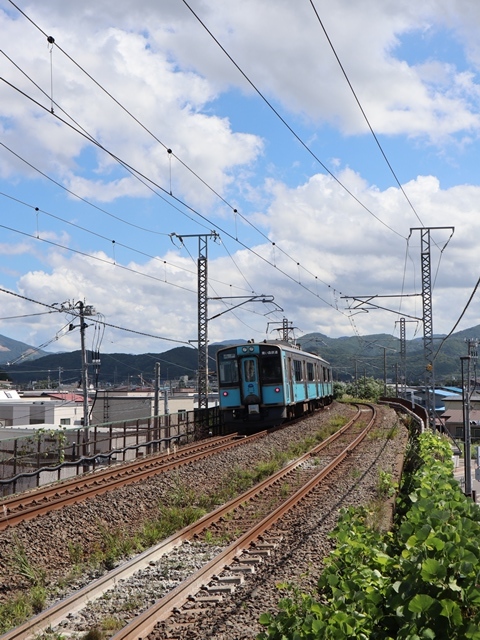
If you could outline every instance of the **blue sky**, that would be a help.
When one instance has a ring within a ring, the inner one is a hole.
[[[352,296],[421,293],[420,234],[414,227],[446,227],[432,232],[433,326],[435,333],[448,333],[460,317],[479,278],[477,239],[480,233],[479,201],[480,49],[477,43],[480,9],[474,0],[445,0],[413,6],[409,1],[313,1],[321,26],[310,1],[242,0],[236,4],[217,0],[140,0],[133,5],[125,0],[73,3],[0,0],[2,42],[0,98],[0,280],[1,296],[0,333],[52,351],[78,349],[79,335],[62,329],[71,316],[62,312],[36,316],[55,303],[93,305],[107,325],[101,349],[110,352],[158,352],[197,338],[196,275],[198,239],[172,236],[218,233],[221,241],[209,241],[209,298],[209,318],[238,303],[238,296],[272,295],[276,304],[248,303],[209,322],[209,340],[270,337],[285,317],[302,333],[317,331],[330,336],[397,332],[400,315],[423,317],[420,296],[381,301],[392,310],[355,314],[348,306]],[[479,325],[479,298],[474,296],[456,329]],[[366,122],[325,35],[324,28],[393,171],[393,175]],[[190,10],[189,5],[228,53],[230,60]],[[421,333],[421,325],[407,324],[408,337]],[[91,135],[103,149],[86,138]]]

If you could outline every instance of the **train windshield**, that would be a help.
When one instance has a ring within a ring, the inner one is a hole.
[[[219,383],[223,385],[228,384],[233,384],[238,383],[239,379],[238,368],[238,364],[235,350],[223,352],[218,354],[218,369]]]

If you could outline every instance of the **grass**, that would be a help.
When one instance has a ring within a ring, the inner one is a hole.
[[[0,633],[4,633],[9,630],[19,625],[33,615],[33,608],[30,600],[29,593],[17,595],[17,596],[4,604],[0,608]]]

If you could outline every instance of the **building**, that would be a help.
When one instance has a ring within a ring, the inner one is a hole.
[[[32,426],[38,427],[43,426],[51,428],[61,428],[81,426],[83,417],[83,399],[81,395],[69,393],[54,393],[44,392],[33,395],[22,396],[14,389],[0,389],[0,437],[6,433],[8,437],[14,437],[13,431],[28,429],[33,432]]]
[[[110,389],[108,390],[98,390],[95,395],[91,410],[90,424],[100,424],[145,418],[155,416],[155,392],[151,389],[139,389],[130,391],[123,389]],[[172,394],[163,392],[159,396],[159,406],[158,411],[159,415],[174,414],[185,414],[194,410],[195,397],[192,392],[176,392]]]

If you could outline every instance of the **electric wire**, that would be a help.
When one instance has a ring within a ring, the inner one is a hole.
[[[73,58],[50,36],[38,25],[22,10],[11,0],[8,1],[37,29],[46,37],[48,42],[52,38],[51,44],[57,48],[100,89],[122,109],[127,114],[146,132],[163,147],[171,155],[195,177],[222,201],[233,210],[233,206],[226,201],[222,196],[182,160],[163,142],[117,99],[100,83],[89,73]]]
[[[71,57],[59,47],[59,48],[66,56],[119,106],[127,113],[146,131],[158,142],[166,149],[169,154],[174,156],[185,167],[223,201],[226,205],[230,207],[235,215],[239,215],[244,221],[259,233],[262,237],[270,242],[269,237],[265,234],[237,210],[234,206],[229,203],[199,176],[191,169],[148,129],[99,83]],[[48,94],[23,71],[8,55],[1,51],[7,58],[45,97],[49,98]],[[101,147],[100,143],[70,116],[67,112],[52,101],[50,102],[57,107],[85,133],[89,140]],[[149,185],[137,175],[124,163],[119,158],[115,158],[117,162],[138,179],[148,188],[155,192],[150,185]],[[168,204],[188,218],[192,220],[187,214],[176,207],[170,202],[165,199],[161,194],[156,194]],[[28,18],[31,23],[45,35],[45,32],[29,18]],[[168,195],[173,196],[171,189]],[[288,254],[280,249],[283,253],[289,257]],[[53,181],[63,188],[64,187],[55,181]],[[52,107],[49,112],[54,113]],[[25,13],[21,11],[24,16],[27,17]]]
[[[223,234],[229,237],[264,262],[275,268],[280,273],[292,281],[299,285],[305,290],[324,302],[327,305],[331,307],[343,315],[347,315],[337,309],[329,302],[303,284],[299,282],[292,276],[282,269],[275,265],[263,256],[227,231],[218,225],[212,225],[217,227]],[[100,148],[113,158],[117,158],[113,153],[109,151],[102,145],[91,140],[81,131],[77,130],[71,125],[56,114],[50,114],[56,118]],[[208,218],[174,195],[171,195],[171,197],[201,218],[211,224],[213,224]],[[19,92],[43,110],[47,110],[45,107],[3,78],[0,79],[14,89]],[[158,188],[166,193],[165,189],[153,181],[137,170],[130,168],[136,173],[150,182]],[[308,270],[304,269],[311,275],[325,284],[328,288],[332,289],[331,285],[324,282]],[[121,162],[127,166],[131,166],[123,161]],[[295,260],[289,256],[288,257],[293,261]],[[300,263],[295,262],[296,266]]]
[[[403,235],[394,229],[382,220],[372,211],[336,176],[328,168],[318,157],[288,123],[279,112],[247,75],[197,14],[190,6],[186,0],[181,0],[192,14],[232,63],[248,83],[282,123],[302,146],[314,159],[334,180],[351,197],[368,213],[384,226],[395,234],[404,239]]]
[[[69,333],[61,335],[59,334],[71,323],[68,323],[61,328],[61,329],[57,331],[54,337],[46,341],[37,347],[33,347],[28,353],[22,353],[19,357],[14,360],[10,362],[5,363],[9,366],[17,363],[27,358],[31,357],[32,354],[42,350],[46,347],[62,338]]]
[[[17,229],[0,224],[0,228],[2,228],[37,241],[43,242],[52,246],[75,253],[84,257],[128,272],[133,274],[142,276],[160,283],[167,284],[176,288],[192,293],[196,293],[196,291],[180,285],[134,269],[120,264],[116,262],[112,262],[106,259],[60,244],[44,238],[39,237]]]
[[[402,193],[413,212],[423,228],[424,225],[411,201],[406,193],[395,172],[371,124],[350,80],[330,38],[315,6],[313,0],[309,0],[312,8],[321,27],[329,45],[334,55],[348,85],[374,139],[390,171]]]
[[[305,290],[313,295],[317,298],[343,315],[346,315],[329,302],[297,280],[291,275],[264,257],[259,253],[218,225],[216,225],[205,216],[173,194],[168,194],[166,189],[157,184],[153,179],[148,178],[142,173],[132,167],[122,160],[120,160],[121,164],[131,169],[134,173],[139,175],[146,180],[181,204],[193,213],[210,224],[214,226],[227,236],[261,260],[273,267],[280,273],[295,283],[299,285]],[[56,114],[50,114],[54,117],[101,149],[111,157],[116,160],[117,156],[100,144],[86,136],[83,132],[78,130]],[[50,113],[46,107],[21,90],[19,89],[3,78],[0,79],[12,88],[34,103],[40,108]],[[316,276],[306,268],[302,267],[306,272],[332,290],[333,287]],[[301,264],[284,251],[281,252],[296,264],[295,265]],[[275,246],[281,251],[280,247]]]
[[[113,328],[145,337],[147,337],[185,345],[191,347],[192,345],[188,342],[181,340],[156,335],[124,327],[103,321],[100,322],[107,327]],[[62,308],[61,303],[47,304],[11,291],[0,286],[0,292],[2,292],[22,299],[54,310],[54,311],[71,313],[79,317],[79,314],[75,314],[71,309]]]
[[[433,358],[433,362],[437,358],[443,346],[446,341],[452,334],[458,326],[469,307],[480,285],[480,277],[476,283],[471,294],[460,315],[452,328],[448,334],[442,338],[442,340]]]
[[[112,239],[92,230],[67,220],[15,197],[0,191],[0,196],[7,198],[35,211],[74,227],[99,238],[109,242],[113,245],[120,246],[138,254],[171,267],[195,276],[196,273],[186,268],[167,261],[163,259]],[[247,291],[239,286],[212,278],[212,280],[224,285],[233,287],[242,291]],[[115,260],[114,264],[118,264]],[[169,234],[161,234],[164,235],[171,235]],[[171,284],[169,281],[167,284]]]
[[[0,318],[1,321],[8,320],[26,318],[44,315],[49,315],[54,313],[56,312],[52,310],[52,311],[43,312],[27,314],[11,316],[7,316],[1,317]]]
[[[311,153],[313,153],[311,151],[308,147],[297,135],[281,117],[280,114],[277,113],[273,107],[259,91],[247,77],[244,73],[233,60],[229,55],[217,41],[215,40],[225,53],[232,61],[239,70],[245,77],[250,83],[257,92],[267,103],[274,111],[278,116],[297,138],[307,150]],[[352,194],[346,188],[328,169],[328,168],[323,165],[319,159],[314,156],[317,160],[332,177],[333,178],[344,188],[349,192],[352,197],[356,200],[370,213],[379,220],[383,224],[385,224],[362,203]],[[49,39],[49,38],[45,32],[30,18],[11,1],[13,0],[9,0],[14,7],[18,10],[44,35]],[[121,163],[124,167],[129,167],[129,165],[128,165],[119,159],[113,154],[112,153],[107,151],[102,145],[97,145],[101,148],[108,153],[112,157]],[[92,77],[88,73],[69,56],[60,48],[60,49],[68,58],[72,60],[76,66],[82,70],[88,77]],[[288,257],[293,261],[295,261],[297,265],[301,264],[298,262],[288,254],[279,247],[277,248],[281,251]],[[270,241],[267,236],[253,225],[252,225],[263,237]],[[109,95],[110,95],[99,83],[92,78],[92,79],[95,83],[96,84]],[[191,210],[193,211],[193,209],[187,205],[185,204],[187,203],[182,202],[183,206],[185,206]],[[315,276],[307,269],[305,269],[306,272],[313,276],[317,279],[317,276]],[[169,195],[178,201],[179,201],[179,199],[175,197],[171,192]],[[238,211],[230,205],[229,205],[237,215]],[[118,105],[123,107],[124,108],[116,99],[112,97]],[[324,302],[330,306],[332,306],[331,304],[321,298],[323,302]],[[390,229],[396,233],[401,237],[403,237],[403,236],[389,227]],[[235,238],[229,234],[227,234],[231,237],[237,241],[238,241],[238,238]],[[186,2],[184,1],[185,3],[188,8],[193,12]],[[156,185],[159,188],[168,193],[166,190]],[[158,140],[162,146],[166,147],[166,145],[165,145]],[[202,20],[199,20],[202,25],[205,29],[206,28],[201,21]],[[242,218],[246,220],[251,225],[250,221],[249,221],[242,216]],[[140,175],[145,178],[145,176],[144,176],[138,172],[135,172]],[[325,285],[330,287],[331,286],[326,283],[324,283]],[[195,211],[196,215],[200,215],[199,213]],[[296,282],[294,278],[290,278],[295,282]],[[11,86],[16,89],[17,88],[12,86],[14,85],[9,85]],[[244,243],[239,243],[243,246],[246,246],[242,244]],[[309,289],[306,290],[312,293]],[[193,14],[198,18],[196,19],[200,19],[195,15],[197,14]],[[215,39],[213,35],[214,34],[211,34],[214,39]],[[250,249],[251,248],[247,247],[246,248],[250,250]],[[134,120],[138,121],[135,117]],[[88,138],[92,141],[91,137]],[[275,245],[275,242],[271,244]],[[130,167],[134,172],[133,168]],[[59,46],[55,43],[57,47]],[[6,81],[2,78],[2,80]],[[9,83],[7,82],[7,84],[11,84]],[[317,297],[319,297],[318,294]],[[41,106],[43,105],[38,105]],[[167,150],[170,151],[172,150]],[[202,217],[204,216],[199,216]]]
[[[247,328],[256,333],[261,333],[257,329],[253,328],[244,321],[232,310],[230,311],[238,321],[242,324]],[[188,248],[182,240],[182,245],[185,249],[191,259],[195,264],[195,260]],[[209,280],[209,286],[214,292],[216,296],[220,297],[213,287]],[[221,302],[225,305],[224,306],[228,308],[229,305],[222,298]],[[259,314],[252,309],[246,309],[251,312],[258,315],[265,315],[263,314]]]

